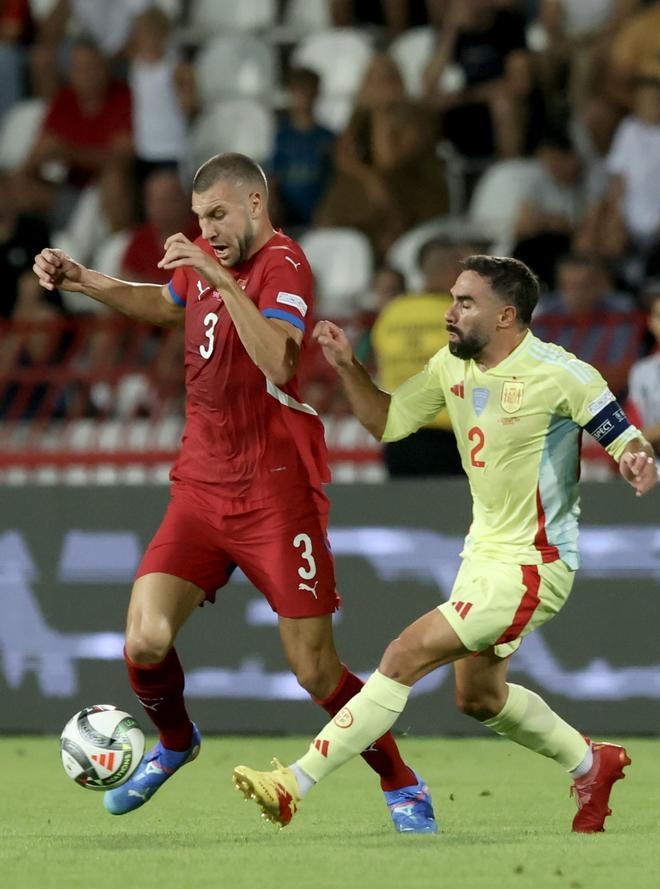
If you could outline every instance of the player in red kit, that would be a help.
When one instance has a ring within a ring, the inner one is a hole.
[[[193,242],[179,233],[168,238],[159,266],[173,273],[168,285],[130,284],[83,267],[61,251],[46,248],[35,259],[34,269],[43,287],[80,291],[130,316],[164,326],[185,325],[186,423],[180,455],[171,472],[172,494],[168,510],[138,569],[128,610],[125,649],[130,684],[161,736],[128,783],[104,794],[105,807],[114,815],[141,807],[176,770],[197,756],[202,737],[184,707],[184,674],[173,643],[182,625],[205,600],[212,601],[238,565],[278,613],[280,635],[288,662],[302,687],[333,717],[363,685],[338,659],[332,633],[332,614],[338,606],[333,561],[326,535],[328,507],[321,485],[330,479],[322,425],[313,408],[301,402],[295,377],[299,358],[312,329],[313,285],[311,270],[298,244],[272,227],[267,210],[267,183],[261,167],[242,154],[220,154],[207,161],[194,175],[192,205],[203,234]],[[436,832],[431,797],[422,779],[404,763],[390,733],[366,750],[362,756],[378,774],[397,831]]]

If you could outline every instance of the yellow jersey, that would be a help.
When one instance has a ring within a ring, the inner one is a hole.
[[[472,554],[519,564],[539,564],[561,559],[572,569],[578,568],[579,460],[581,429],[585,429],[604,446],[613,458],[619,461],[629,440],[641,434],[627,419],[599,372],[559,346],[541,341],[529,331],[514,351],[495,367],[482,371],[474,360],[458,359],[445,347],[437,352],[421,372],[397,388],[392,395],[383,441],[397,441],[429,422],[443,406],[447,406],[473,499],[473,520],[462,555]]]

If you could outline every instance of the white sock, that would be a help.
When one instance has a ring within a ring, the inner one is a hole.
[[[586,753],[580,764],[574,769],[569,771],[569,774],[574,778],[580,778],[589,772],[593,765],[593,751],[591,745],[589,745]]]
[[[295,777],[299,788],[301,798],[303,798],[312,788],[317,782],[295,762],[289,766]]]

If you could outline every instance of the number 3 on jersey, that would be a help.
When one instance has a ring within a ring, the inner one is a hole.
[[[214,330],[219,318],[215,313],[210,312],[204,317],[203,322],[206,329],[205,333],[207,341],[207,343],[200,345],[199,352],[204,359],[209,359],[213,352],[215,343]]]
[[[468,433],[468,437],[471,442],[476,441],[476,442],[470,451],[470,461],[472,466],[479,468],[483,468],[487,465],[484,460],[477,459],[477,456],[484,446],[485,442],[485,436],[481,428],[477,426],[473,426]]]

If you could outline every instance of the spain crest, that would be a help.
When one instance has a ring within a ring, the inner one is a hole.
[[[524,382],[519,380],[512,380],[503,383],[501,399],[501,406],[504,411],[510,414],[517,412],[522,406],[524,390]]]

